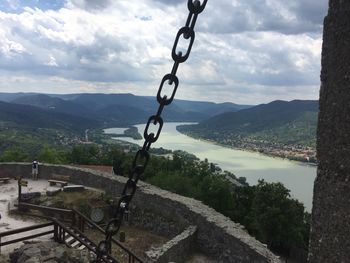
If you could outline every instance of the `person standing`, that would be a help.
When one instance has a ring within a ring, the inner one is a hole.
[[[38,174],[39,164],[37,160],[35,159],[32,163],[32,176],[33,180],[37,180],[38,178]]]

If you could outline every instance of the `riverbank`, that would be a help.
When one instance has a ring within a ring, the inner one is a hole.
[[[291,196],[303,202],[308,212],[310,212],[312,207],[312,197],[314,181],[316,176],[316,166],[305,163],[287,160],[286,158],[271,157],[256,151],[238,150],[218,145],[213,142],[207,142],[203,140],[197,140],[178,132],[176,126],[188,124],[186,123],[176,123],[164,123],[161,135],[156,143],[151,146],[165,149],[176,150],[182,150],[195,155],[202,160],[207,159],[209,162],[217,164],[222,170],[226,170],[232,172],[238,177],[245,177],[247,181],[250,185],[254,185],[258,184],[259,180],[263,179],[267,182],[282,182],[290,191]],[[128,143],[132,143],[142,147],[144,141],[123,137],[117,139]],[[145,125],[135,125],[140,131],[144,129]]]
[[[182,131],[176,127],[176,130],[180,133],[184,135],[192,138],[196,140],[201,140],[208,143],[231,149],[250,152],[255,153],[259,153],[268,157],[276,158],[285,159],[312,166],[317,166],[316,153],[315,149],[309,147],[299,146],[292,146],[276,147],[276,145],[268,147],[260,147],[255,144],[251,142],[240,143],[240,146],[213,140],[208,139],[200,136],[196,136],[190,133],[186,133]]]

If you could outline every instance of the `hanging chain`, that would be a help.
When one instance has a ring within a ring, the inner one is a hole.
[[[177,34],[172,49],[172,58],[174,62],[171,73],[164,76],[160,84],[157,94],[157,99],[159,106],[156,114],[149,117],[148,121],[145,128],[143,136],[145,140],[143,146],[136,154],[132,163],[128,180],[125,185],[122,192],[121,197],[118,202],[112,218],[108,223],[106,227],[106,234],[105,239],[99,243],[97,250],[97,258],[96,262],[101,262],[102,256],[108,253],[111,253],[111,240],[114,235],[117,234],[121,226],[124,215],[128,210],[130,202],[135,194],[137,183],[147,166],[150,157],[149,150],[151,145],[158,140],[164,123],[161,115],[164,107],[171,104],[175,96],[179,83],[178,77],[176,75],[179,65],[187,60],[190,54],[195,37],[194,29],[198,16],[205,8],[207,0],[203,0],[203,3],[197,0],[194,1],[188,0],[187,7],[188,5],[189,14],[185,26],[180,29]],[[187,51],[184,53],[176,50],[181,36],[188,41]],[[172,92],[170,96],[166,95],[162,95],[162,92],[164,85],[168,85],[172,86]],[[158,127],[157,133],[149,132],[149,131],[151,124]]]

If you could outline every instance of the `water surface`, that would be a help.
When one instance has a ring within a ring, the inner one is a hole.
[[[307,211],[311,212],[312,202],[313,185],[316,174],[316,167],[278,158],[269,157],[258,153],[232,149],[224,147],[201,140],[194,139],[180,133],[176,130],[176,126],[187,123],[165,123],[161,134],[158,141],[152,147],[161,147],[173,150],[183,150],[193,154],[203,160],[207,158],[210,162],[217,163],[223,170],[227,170],[234,173],[238,177],[246,177],[249,184],[253,185],[257,183],[259,179],[263,179],[269,182],[282,182],[291,192],[292,197],[297,199],[304,203]],[[142,145],[144,140],[136,140],[126,137],[118,137],[117,139]],[[145,125],[141,124],[136,126],[142,135]]]

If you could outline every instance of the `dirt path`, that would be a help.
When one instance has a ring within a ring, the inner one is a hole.
[[[16,229],[37,224],[41,222],[35,218],[27,218],[22,216],[14,215],[14,213],[9,213],[9,208],[15,209],[14,204],[17,203],[18,191],[17,181],[12,179],[6,184],[0,184],[0,212],[1,216],[0,223],[0,232],[5,232],[12,229]],[[148,250],[153,246],[158,246],[168,241],[168,238],[163,237],[141,229],[131,226],[124,225],[121,230],[125,232],[126,236],[126,241],[124,244],[132,251],[142,258],[144,258],[144,252]],[[22,187],[22,193],[31,192],[39,192],[43,194],[41,198],[51,200],[51,198],[46,196],[46,191],[49,186],[48,180],[42,180],[34,181],[30,179],[24,179],[28,181],[28,187]],[[98,245],[98,242],[104,239],[104,235],[91,230],[87,229],[86,234],[94,240]],[[24,243],[19,242],[1,248],[1,254],[7,254]],[[7,241],[22,237],[29,234],[28,232],[8,237],[2,238],[2,241]],[[113,252],[118,254],[122,262],[127,262],[128,257],[122,253],[118,248]],[[70,202],[74,202],[74,198],[71,197],[75,193],[70,193],[69,200],[63,199],[65,203]],[[51,230],[50,227],[46,229],[40,229],[35,232],[31,230],[30,234]],[[35,240],[48,240],[53,236],[39,237]],[[108,170],[108,167],[101,167],[99,166],[94,169]],[[92,168],[89,166],[85,168]]]

